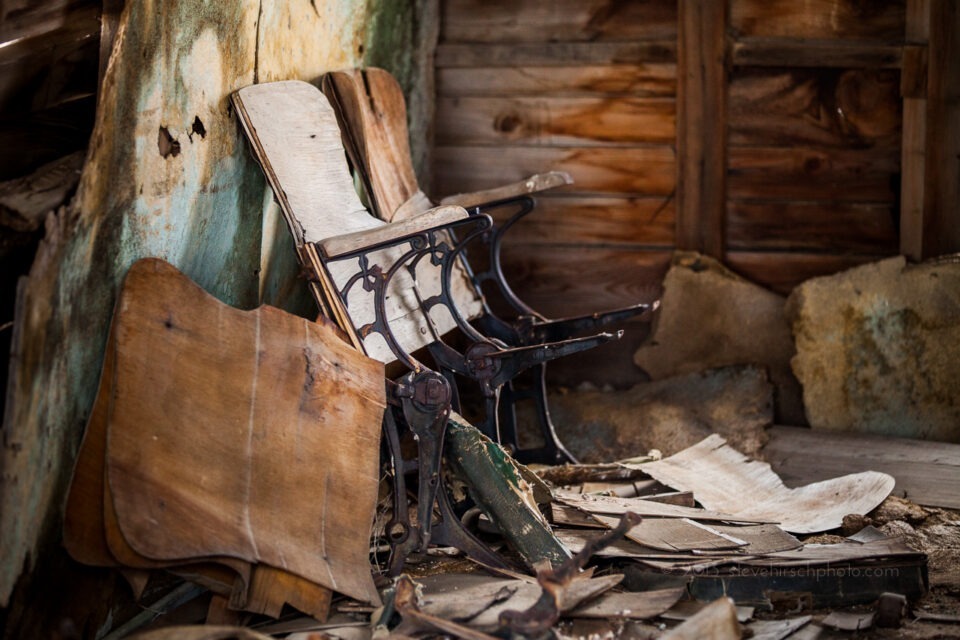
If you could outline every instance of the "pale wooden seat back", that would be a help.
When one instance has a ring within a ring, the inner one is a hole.
[[[349,233],[391,227],[370,214],[358,197],[350,174],[336,116],[325,96],[317,87],[302,81],[285,81],[248,86],[235,93],[233,99],[241,123],[289,227],[302,263],[311,264],[309,256],[320,242]],[[417,300],[415,286],[423,299],[440,292],[440,270],[423,262],[415,280],[404,271],[392,280],[386,296],[386,318],[400,345],[409,353],[432,342],[434,329],[442,335],[456,327],[453,317],[439,305],[430,312],[434,327],[429,327]],[[346,300],[338,300],[328,283],[325,299],[326,311],[342,324],[350,323],[353,327],[343,327],[357,337],[357,329],[375,320],[373,297],[358,284],[352,287]],[[482,311],[481,302],[462,274],[455,274],[450,285],[461,312],[468,319]],[[330,281],[337,290],[342,289],[357,270],[357,260],[329,261],[326,268]],[[380,335],[372,333],[362,340],[362,347],[370,356],[387,364],[397,359]],[[400,247],[380,251],[380,264],[390,264],[404,252]]]
[[[420,190],[411,159],[405,102],[401,87],[389,72],[376,68],[330,72],[324,77],[323,88],[351,136],[354,149],[348,148],[355,166],[362,168],[369,181],[367,187],[375,204],[374,208],[378,216],[387,221],[400,220],[419,214],[433,206],[428,197]]]

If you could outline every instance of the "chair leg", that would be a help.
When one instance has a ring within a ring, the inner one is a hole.
[[[514,456],[520,463],[537,463],[552,464],[577,463],[575,456],[565,447],[557,434],[549,411],[546,382],[546,364],[540,364],[530,370],[527,375],[531,386],[521,390],[513,383],[504,386],[501,394],[500,411],[500,432],[505,441],[514,448]],[[534,402],[535,416],[544,445],[536,448],[519,448],[516,418],[516,404],[524,400]]]

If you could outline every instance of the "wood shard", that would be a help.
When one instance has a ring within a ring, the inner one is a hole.
[[[882,502],[894,488],[894,478],[884,473],[868,471],[823,481],[796,488],[787,488],[767,463],[749,459],[726,444],[722,436],[712,435],[699,443],[664,460],[643,464],[642,469],[660,482],[679,490],[692,491],[697,500],[707,508],[728,513],[737,518],[778,522],[782,528],[793,533],[814,533],[839,527],[845,515],[852,513],[866,514]]]

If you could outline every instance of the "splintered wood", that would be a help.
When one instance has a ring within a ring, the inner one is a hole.
[[[221,304],[164,261],[147,258],[132,266],[121,293],[110,334],[99,391],[80,451],[65,513],[64,540],[68,550],[80,563],[141,569],[167,568],[230,598],[229,607],[277,616],[285,602],[318,618],[326,618],[332,590],[372,604],[380,602],[369,569],[368,537],[377,497],[380,423],[385,405],[383,365],[351,349],[331,328],[267,307],[245,312]]]

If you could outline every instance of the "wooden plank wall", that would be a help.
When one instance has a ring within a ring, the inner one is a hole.
[[[437,195],[473,190],[507,183],[547,169],[568,170],[577,183],[540,199],[539,210],[513,229],[504,254],[509,269],[519,280],[523,295],[536,309],[559,316],[631,304],[639,299],[654,297],[674,243],[676,80],[676,0],[589,2],[581,0],[531,0],[515,1],[443,0],[436,64],[437,96],[433,184]]]
[[[729,70],[727,89],[727,178],[724,258],[734,270],[784,293],[807,277],[827,273],[898,252],[899,183],[902,109],[899,91],[901,49],[904,36],[905,0],[879,0],[868,3],[845,0],[821,0],[799,3],[788,0],[731,0],[728,18]]]
[[[548,169],[570,170],[577,183],[540,201],[540,211],[512,232],[507,264],[520,279],[519,292],[547,313],[563,315],[627,303],[649,293],[664,271],[673,248],[696,249],[723,259],[734,271],[783,294],[803,280],[901,252],[917,260],[960,247],[956,176],[960,145],[957,102],[960,11],[948,0],[726,0],[512,0],[442,0],[437,65],[437,108],[434,183],[436,195],[490,187]]]

